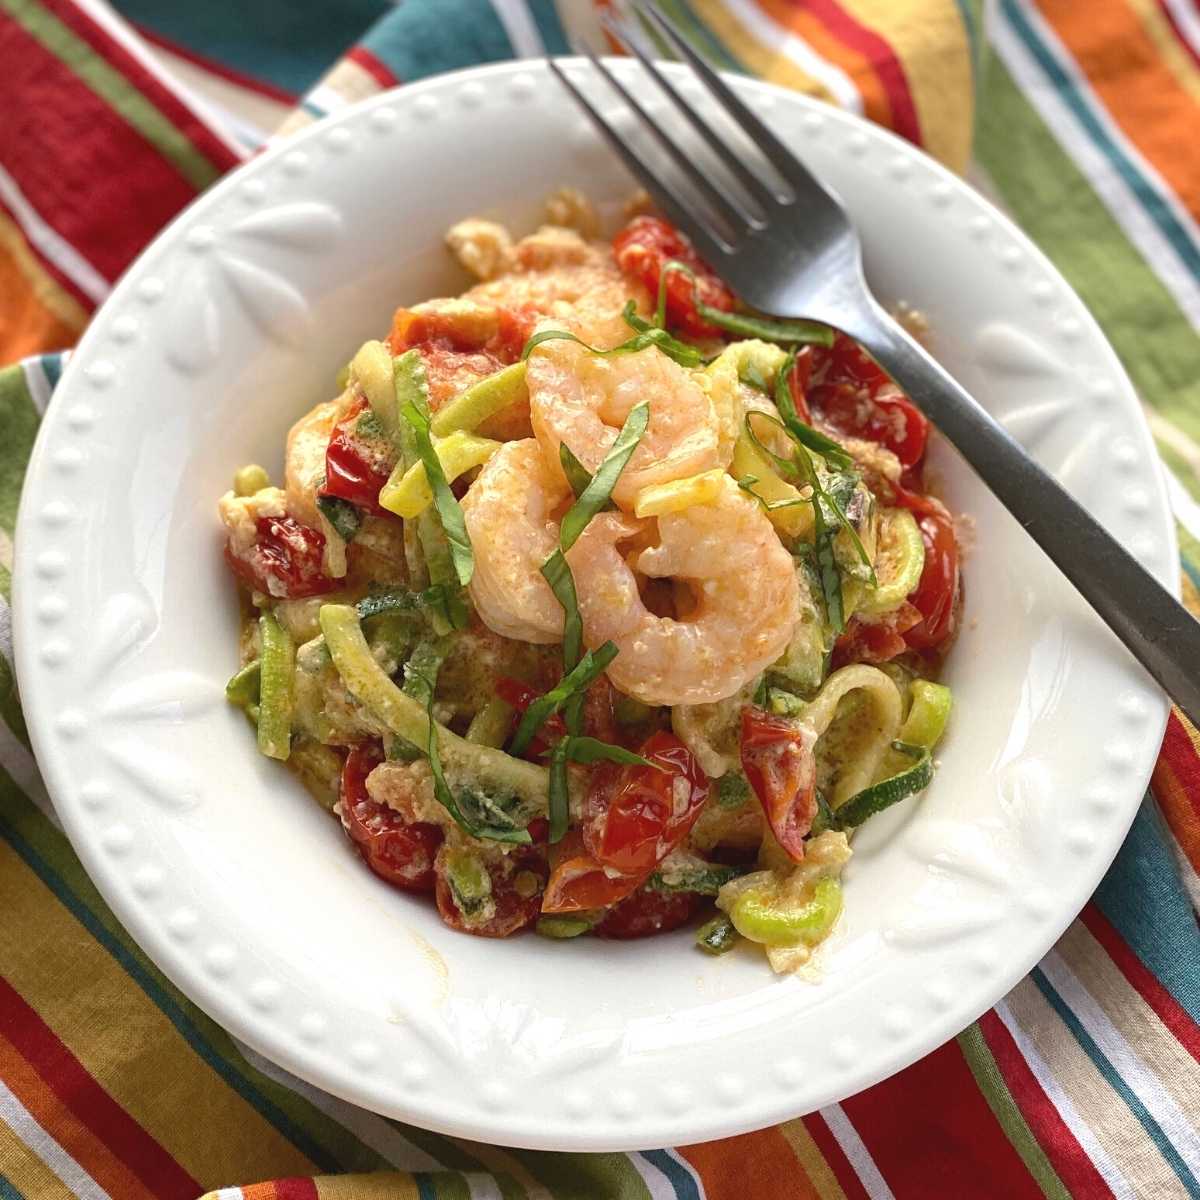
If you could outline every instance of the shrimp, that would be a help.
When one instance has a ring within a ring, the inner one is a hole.
[[[527,375],[533,430],[548,461],[558,470],[560,446],[564,441],[588,470],[594,472],[612,445],[620,427],[636,403],[647,400],[650,407],[649,425],[611,495],[623,509],[630,509],[638,492],[647,486],[690,476],[720,465],[720,424],[710,394],[685,370],[656,348],[604,357],[592,353],[579,343],[559,338],[540,344],[530,356]]]
[[[468,589],[479,616],[488,627],[502,636],[542,645],[563,640],[564,613],[539,568],[558,546],[558,522],[554,513],[571,495],[565,481],[547,469],[535,439],[505,443],[487,462],[461,502],[467,530],[475,551],[475,571]]]
[[[344,396],[318,404],[293,425],[287,437],[285,464],[285,485],[288,513],[298,521],[315,528],[322,527],[316,501],[317,491],[324,481],[326,469],[326,451],[332,431],[344,410]]]
[[[586,643],[593,648],[610,639],[620,651],[607,670],[613,686],[650,705],[709,704],[730,696],[780,656],[787,647],[799,612],[799,587],[794,564],[764,513],[727,476],[715,501],[658,517],[659,542],[626,558],[620,545],[645,532],[646,523],[615,512],[596,515],[567,556],[576,582]],[[641,600],[636,572],[651,578],[670,578],[691,586],[695,607],[674,617],[654,615]]]

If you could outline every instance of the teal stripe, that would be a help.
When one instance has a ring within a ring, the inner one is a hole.
[[[1152,797],[1146,795],[1124,844],[1094,896],[1102,912],[1152,973],[1196,1022],[1200,1022],[1200,974],[1195,966],[1200,960],[1200,937],[1191,903],[1180,882],[1167,833]]]
[[[1200,591],[1200,566],[1193,566],[1186,556],[1182,555],[1180,557],[1181,568],[1195,587]]]
[[[317,119],[321,119],[328,114],[310,99],[306,97],[300,103],[299,107],[305,112]]]
[[[26,1200],[23,1196],[11,1182],[8,1178],[0,1173],[0,1200]]]
[[[41,366],[52,392],[56,388],[69,355],[69,350],[53,353],[48,353],[41,356]]]
[[[1069,1007],[1056,991],[1040,967],[1036,967],[1030,975],[1045,998],[1054,1009],[1104,1078],[1125,1103],[1157,1147],[1189,1195],[1200,1200],[1200,1182],[1187,1166],[1153,1117],[1098,1046]]]
[[[452,70],[513,59],[515,51],[503,26],[488,0],[409,0],[371,28],[361,43],[404,83]]]
[[[571,52],[565,33],[558,15],[554,0],[529,0],[528,7],[533,20],[537,27],[547,54],[554,55],[565,55]]]
[[[704,1200],[691,1173],[675,1158],[666,1150],[641,1151],[641,1156],[665,1176],[671,1185],[678,1200]]]
[[[113,958],[143,992],[163,1013],[188,1044],[211,1069],[304,1154],[325,1174],[338,1170],[340,1164],[268,1098],[260,1093],[221,1056],[191,1020],[184,1008],[165,992],[153,976],[72,891],[55,869],[41,857],[9,820],[4,807],[0,805],[0,835],[72,915]],[[18,790],[7,774],[0,767],[0,785],[11,792]]]
[[[435,1187],[426,1172],[416,1172],[413,1176],[415,1182],[418,1190],[419,1200],[438,1200]]]
[[[1104,128],[1079,90],[1029,23],[1016,0],[1002,0],[1002,11],[1019,38],[1034,57],[1091,140],[1104,155],[1137,197],[1147,214],[1171,244],[1180,258],[1196,277],[1200,280],[1200,251],[1187,231],[1170,210],[1163,199],[1124,151]]]

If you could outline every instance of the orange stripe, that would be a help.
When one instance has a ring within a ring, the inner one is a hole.
[[[59,1100],[32,1066],[8,1039],[0,1033],[0,1072],[7,1086],[42,1127],[112,1196],[130,1200],[152,1200],[156,1195],[90,1130]]]
[[[1172,25],[1163,7],[1165,0],[1129,0],[1131,6],[1137,15],[1164,64],[1184,90],[1195,99],[1200,101],[1200,61],[1194,57]]]
[[[885,90],[877,72],[869,59],[835,37],[824,23],[805,8],[798,8],[787,0],[757,0],[758,5],[779,24],[798,33],[818,55],[843,69],[853,80],[862,97],[865,116],[887,128],[893,127],[894,115]]]
[[[1167,69],[1141,22],[1124,2],[1081,4],[1076,0],[1037,0],[1039,7],[1086,76],[1088,84],[1116,122],[1194,216],[1200,219],[1200,156],[1180,152],[1180,133],[1200,127],[1200,107]]]
[[[5,213],[0,212],[0,305],[0,363],[14,362],[28,355],[69,347],[77,340],[89,316],[76,299],[64,290],[33,256],[21,232]]]
[[[774,1200],[822,1200],[821,1195],[805,1171],[787,1140],[776,1128],[753,1133],[679,1148],[679,1153],[699,1172],[707,1194],[718,1196],[770,1197]]]

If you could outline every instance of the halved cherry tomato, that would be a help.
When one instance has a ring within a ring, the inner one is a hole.
[[[928,434],[928,421],[911,400],[893,384],[890,378],[852,338],[838,332],[832,347],[817,353],[807,394],[808,406],[813,414],[844,434],[877,442],[893,452],[906,469],[922,459]]]
[[[812,374],[814,363],[812,346],[804,346],[797,353],[787,381],[798,417],[807,424],[811,424],[812,418],[807,396]]]
[[[924,618],[903,635],[910,648],[933,651],[943,645],[954,632],[959,584],[959,553],[952,520],[944,508],[939,505],[916,515],[925,547],[925,560],[920,582],[908,599]]]
[[[344,765],[341,782],[340,809],[343,826],[373,872],[396,887],[412,892],[428,892],[433,890],[435,882],[434,865],[436,854],[443,840],[443,831],[435,824],[408,822],[396,811],[371,799],[366,788],[367,776],[384,758],[381,746],[375,741],[358,744],[351,749]]]
[[[796,720],[771,714],[750,704],[742,710],[741,760],[744,773],[761,804],[776,840],[793,861],[800,862],[804,857],[804,840],[817,813],[815,789],[816,776],[812,734]]]
[[[711,308],[732,312],[735,302],[733,294],[698,254],[689,239],[663,218],[639,215],[614,237],[613,250],[618,265],[623,272],[636,278],[657,298],[662,268],[668,262],[673,260],[685,263],[694,274],[694,280],[681,272],[669,272],[665,288],[667,325],[694,336],[719,336],[722,331],[699,318],[694,301],[696,296]]]
[[[631,765],[613,769],[610,763],[594,768],[585,807],[584,841],[590,854],[603,865],[630,876],[643,878],[682,840],[696,820],[709,794],[709,781],[686,746],[670,732],[658,730],[647,739],[638,752],[654,766]]]
[[[439,913],[446,924],[459,931],[490,938],[507,937],[533,923],[538,917],[547,876],[547,866],[544,852],[536,847],[519,848],[488,865],[495,911],[486,922],[468,922],[458,908],[445,875],[442,856],[438,858],[435,896]]]
[[[417,312],[404,308],[396,309],[388,341],[393,354],[398,355],[413,347],[419,347],[424,354],[427,350],[451,351],[460,354],[480,352],[492,355],[498,366],[510,364],[518,360],[539,318],[530,306],[497,306],[496,324],[493,329],[482,322],[468,323],[456,310]]]
[[[386,483],[395,460],[394,452],[385,439],[365,436],[358,431],[358,422],[369,407],[365,398],[359,398],[335,426],[326,450],[326,479],[320,494],[334,496],[348,501],[376,515],[391,516],[378,503],[378,492]]]
[[[640,886],[646,876],[632,876],[616,873],[610,874],[593,858],[585,854],[564,859],[555,866],[542,898],[541,911],[549,914],[566,913],[608,907],[628,896]]]
[[[878,663],[890,661],[910,647],[903,636],[923,619],[921,613],[913,604],[907,602],[878,622],[866,622],[857,617],[852,617],[845,631],[836,641],[833,652],[832,665],[834,669],[853,662]]]
[[[256,522],[256,541],[245,553],[236,554],[228,543],[225,549],[226,561],[236,576],[252,588],[277,598],[298,598],[318,595],[332,590],[337,584],[324,573],[322,562],[325,539],[322,533],[286,515],[259,517]]]
[[[635,939],[673,930],[687,923],[697,908],[700,897],[686,893],[666,893],[643,889],[616,904],[593,929],[598,936],[614,939]]]

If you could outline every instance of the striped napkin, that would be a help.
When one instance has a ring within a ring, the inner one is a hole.
[[[356,1109],[281,1073],[208,1020],[153,967],[103,904],[60,831],[31,754],[12,675],[7,606],[15,515],[28,452],[68,350],[123,269],[178,208],[265,142],[386,87],[451,68],[603,41],[589,0],[260,0],[176,4],[139,0],[0,0],[0,363],[0,478],[0,1152],[0,1200],[87,1197],[194,1199],[209,1189],[224,1200],[546,1198],[1005,1197],[1200,1197],[1200,935],[1200,733],[1173,714],[1151,788],[1120,856],[1085,911],[1038,967],[984,1018],[916,1065],[864,1093],[773,1129],[707,1144],[603,1156],[509,1151],[427,1133]],[[980,0],[667,0],[665,5],[713,63],[795,87],[890,126],[984,188],[1041,244],[1100,320],[1141,393],[1162,457],[1179,528],[1185,598],[1200,613],[1200,10],[1195,0],[999,0],[983,14]]]

